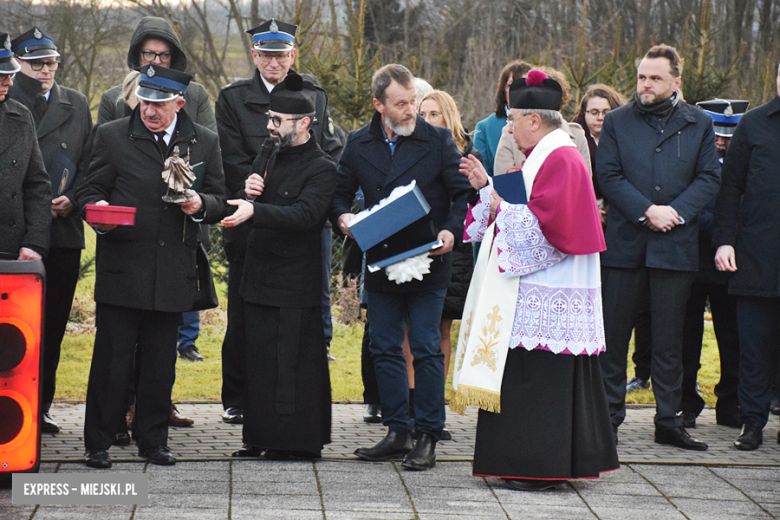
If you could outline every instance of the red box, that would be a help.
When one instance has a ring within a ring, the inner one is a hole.
[[[86,222],[90,224],[98,224],[127,225],[132,226],[135,222],[135,218],[136,208],[132,207],[128,207],[107,205],[95,205],[89,204],[85,206],[86,210]]]

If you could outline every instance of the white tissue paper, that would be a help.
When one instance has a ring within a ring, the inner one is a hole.
[[[430,273],[430,266],[433,261],[427,252],[417,256],[412,257],[386,267],[385,270],[389,280],[394,281],[399,285],[415,279],[422,281],[424,275]]]

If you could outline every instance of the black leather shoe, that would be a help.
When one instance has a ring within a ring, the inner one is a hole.
[[[263,450],[257,447],[244,443],[241,449],[237,450],[232,453],[232,457],[239,457],[252,458],[261,457]]]
[[[200,353],[195,345],[189,345],[179,352],[179,357],[193,362],[200,361],[204,361],[204,357]]]
[[[223,422],[230,424],[243,424],[243,409],[236,407],[228,407],[222,415]]]
[[[410,433],[398,433],[390,431],[384,439],[371,448],[362,448],[358,449],[354,452],[360,459],[371,461],[384,461],[394,459],[400,459],[406,456],[415,447]]]
[[[655,442],[660,444],[669,445],[688,450],[705,451],[708,449],[708,445],[691,437],[683,427],[677,427],[670,429],[655,429]]]
[[[402,463],[402,467],[408,470],[414,470],[419,471],[431,469],[435,466],[436,461],[435,452],[436,440],[432,435],[425,433],[421,433],[415,445],[414,449],[407,454]]]
[[[168,447],[166,446],[158,446],[144,452],[139,452],[139,456],[146,459],[150,462],[157,465],[172,465],[176,464],[176,460],[172,455]]]
[[[759,446],[763,443],[763,432],[762,430],[755,421],[748,421],[743,425],[740,436],[734,441],[734,446],[738,449],[744,451],[752,451],[757,450]]]
[[[452,435],[450,431],[448,429],[444,428],[442,431],[441,437],[440,441],[448,441],[452,440]]]
[[[381,412],[379,404],[366,404],[364,409],[363,418],[364,422],[369,423],[381,423]]]
[[[85,455],[85,463],[87,467],[99,469],[106,469],[111,468],[112,464],[107,451],[103,450],[86,450]]]
[[[42,415],[41,428],[41,433],[50,433],[54,434],[60,432],[60,429],[56,422],[52,418],[48,412]]]
[[[742,428],[742,420],[740,415],[738,412],[726,413],[718,413],[716,410],[716,423],[719,425],[735,428]]]
[[[521,491],[541,491],[558,488],[556,487],[566,481],[556,480],[519,479],[503,479],[509,489]]]
[[[115,438],[113,442],[113,446],[128,446],[131,442],[131,438],[128,432],[119,432],[115,434]]]
[[[773,396],[770,401],[770,413],[774,415],[780,415],[780,401],[777,396]]]

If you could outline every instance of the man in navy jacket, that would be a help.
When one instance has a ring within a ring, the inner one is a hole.
[[[657,407],[655,419],[655,442],[692,450],[707,450],[707,444],[691,439],[677,413],[681,409],[682,345],[684,314],[698,262],[698,214],[718,192],[720,178],[712,121],[706,114],[682,101],[680,91],[682,62],[674,48],[660,44],[650,49],[638,66],[637,89],[633,102],[610,112],[604,120],[597,158],[597,170],[602,191],[611,204],[606,231],[607,250],[601,256],[606,353],[600,356],[615,436],[625,417],[626,366],[627,349],[640,301],[649,294],[651,305],[652,356],[651,372]]]
[[[356,450],[357,455],[366,460],[386,460],[405,456],[403,466],[408,469],[423,470],[435,465],[435,444],[440,439],[444,421],[444,370],[439,328],[446,289],[451,277],[451,249],[462,237],[470,184],[458,171],[461,156],[448,129],[432,127],[416,114],[416,91],[411,73],[404,66],[392,64],[383,67],[373,75],[372,88],[376,112],[371,122],[359,130],[350,133],[338,167],[339,179],[330,217],[345,234],[351,235],[347,225],[353,217],[351,205],[358,187],[362,188],[368,207],[375,205],[395,188],[415,181],[431,207],[429,215],[444,245],[431,254],[434,260],[428,273],[422,279],[400,284],[390,281],[383,271],[364,274],[370,312],[370,349],[373,356],[382,407],[383,423],[390,428],[387,437],[373,448]],[[366,251],[366,260],[369,265],[394,248],[419,242],[417,234],[427,225],[424,219]],[[410,419],[409,412],[407,375],[402,347],[407,316],[410,324],[409,333],[410,347],[415,359],[415,420]],[[414,450],[411,435],[412,428],[420,434]]]

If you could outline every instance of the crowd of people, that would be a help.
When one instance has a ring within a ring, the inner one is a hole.
[[[54,81],[60,58],[54,38],[37,26],[15,38],[0,32],[0,210],[0,258],[7,260],[43,260],[47,273],[41,419],[43,432],[60,431],[50,412],[62,342],[78,278],[86,219],[98,234],[95,266],[96,335],[88,384],[84,432],[86,466],[111,468],[110,446],[136,443],[140,456],[159,466],[177,463],[167,444],[169,426],[191,426],[171,402],[176,359],[203,360],[196,346],[200,311],[211,306],[202,278],[209,225],[221,224],[229,267],[227,328],[222,347],[222,421],[243,425],[243,446],[232,455],[280,460],[319,458],[331,435],[330,352],[330,268],[332,235],[353,238],[356,199],[369,209],[412,182],[430,208],[427,215],[363,251],[362,298],[368,310],[363,349],[364,421],[384,423],[388,434],[377,444],[354,452],[368,462],[400,459],[407,470],[426,470],[436,465],[436,444],[452,438],[445,426],[445,382],[453,360],[452,410],[479,407],[473,474],[503,478],[513,490],[544,490],[568,479],[591,478],[618,468],[618,430],[626,415],[626,392],[651,387],[656,400],[655,442],[691,451],[709,448],[689,434],[705,404],[698,387],[705,307],[709,301],[720,355],[720,381],[715,389],[717,425],[742,429],[733,444],[740,450],[757,450],[771,409],[778,364],[776,335],[780,314],[780,233],[771,204],[779,185],[770,171],[780,160],[775,138],[780,97],[747,113],[747,101],[717,99],[692,105],[683,100],[681,59],[673,46],[654,45],[637,64],[637,88],[630,101],[604,83],[588,87],[570,123],[560,113],[571,97],[565,75],[551,68],[513,60],[501,71],[495,92],[495,111],[469,131],[464,126],[455,100],[396,63],[381,67],[372,77],[373,117],[347,136],[330,117],[327,94],[314,76],[294,72],[296,25],[272,19],[251,30],[254,76],[222,87],[213,110],[207,91],[187,73],[187,59],[173,27],[166,20],[146,16],[136,27],[127,53],[128,76],[102,95],[95,126],[85,96]],[[392,270],[366,267],[431,241],[437,244],[404,268],[420,270],[407,281]],[[91,205],[135,207],[135,224],[127,227],[87,220]],[[628,381],[626,366],[632,333],[636,340],[636,377]],[[463,319],[454,352],[449,332],[457,319]],[[181,187],[173,177],[178,170],[195,179]]]

